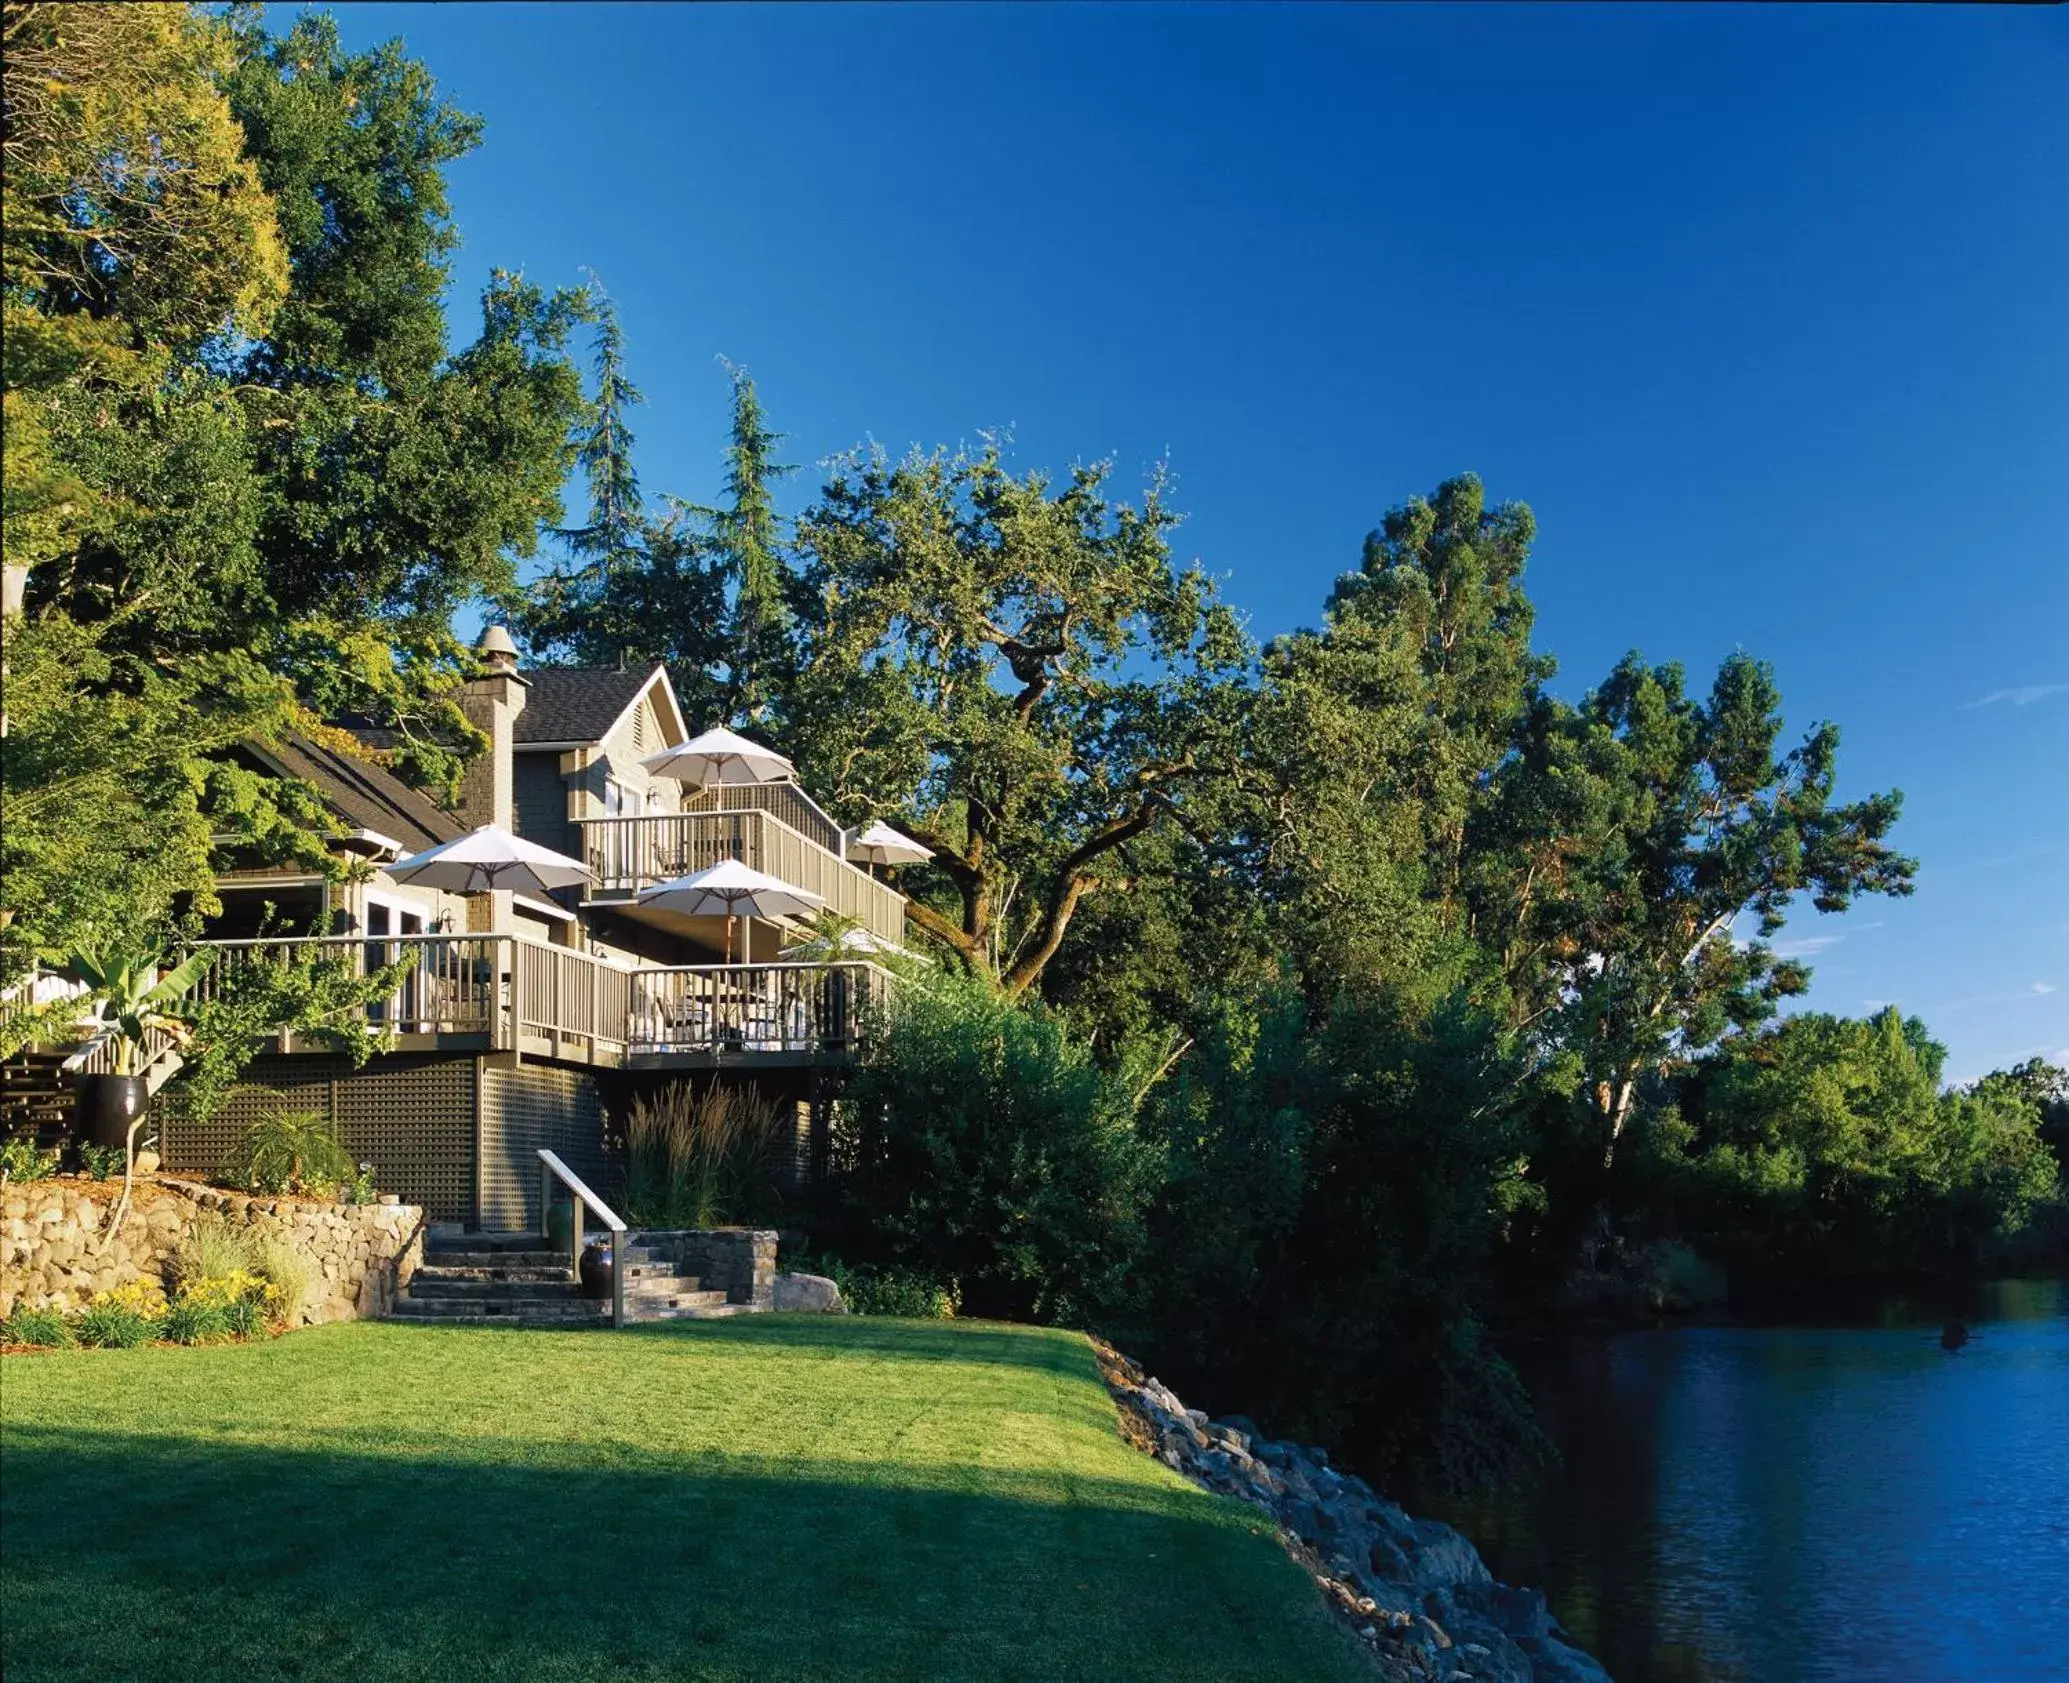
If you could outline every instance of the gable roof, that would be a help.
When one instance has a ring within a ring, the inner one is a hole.
[[[527,683],[526,705],[515,719],[514,746],[519,749],[592,744],[605,739],[650,687],[659,685],[653,702],[665,725],[671,719],[682,736],[688,733],[663,664],[657,662],[644,668],[552,667],[527,668],[522,674]]]
[[[252,752],[281,773],[307,782],[319,790],[326,803],[349,825],[385,836],[401,844],[405,853],[417,852],[468,833],[460,820],[380,766],[344,755],[299,735],[289,734],[277,743],[253,747]]]

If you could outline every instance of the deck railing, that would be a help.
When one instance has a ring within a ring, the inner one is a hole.
[[[582,839],[582,855],[592,872],[597,893],[622,895],[732,859],[818,894],[831,909],[893,944],[904,941],[905,903],[901,895],[768,811],[737,810],[576,820]]]
[[[367,1020],[401,1034],[485,1034],[496,1037],[506,1021],[506,985],[512,961],[509,947],[525,945],[503,935],[422,935],[286,937],[202,943],[221,956],[190,992],[190,1000],[205,1001],[220,996],[228,979],[244,967],[261,964],[336,962],[354,979],[368,978],[387,968],[407,964],[394,994],[366,1006]]]
[[[819,965],[798,963],[652,968],[634,971],[633,1017],[628,1050],[632,1052],[849,1053],[860,1045],[872,1008],[886,998],[892,977],[874,964],[858,961]]]
[[[331,960],[360,979],[399,966],[396,990],[365,1007],[367,1021],[396,1035],[482,1035],[490,1049],[523,1051],[588,1063],[618,1064],[628,1055],[766,1053],[848,1055],[860,1044],[871,1008],[888,995],[889,973],[866,961],[630,968],[581,952],[505,935],[449,935],[291,937],[202,943],[219,958],[187,996],[194,1003],[219,998],[229,977],[247,966]]]
[[[701,791],[687,792],[681,806],[685,812],[709,813],[751,810],[766,811],[837,856],[844,856],[845,833],[795,782],[781,781],[772,783],[719,785]]]

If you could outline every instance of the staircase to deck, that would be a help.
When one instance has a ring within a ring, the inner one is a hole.
[[[33,1135],[38,1144],[51,1144],[67,1132],[71,1124],[77,1078],[64,1069],[67,1052],[31,1049],[20,1052],[0,1064],[0,1136],[11,1136],[18,1132]]]
[[[546,1250],[538,1233],[471,1233],[434,1229],[427,1236],[424,1261],[393,1308],[393,1318],[442,1324],[561,1328],[610,1325],[611,1300],[586,1297],[565,1250]],[[639,1243],[635,1234],[624,1245],[626,1322],[637,1323],[676,1319],[715,1319],[754,1312],[751,1304],[729,1302],[725,1291],[704,1289],[700,1278],[681,1274],[659,1249]]]

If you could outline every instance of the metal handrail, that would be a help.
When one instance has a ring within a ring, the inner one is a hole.
[[[583,1241],[583,1206],[588,1205],[611,1232],[612,1292],[612,1325],[615,1330],[625,1325],[625,1236],[628,1224],[606,1205],[551,1149],[539,1148],[537,1154],[542,1164],[541,1185],[541,1235],[550,1239],[550,1213],[552,1181],[556,1176],[573,1193],[573,1220],[571,1226],[571,1262],[578,1285]]]

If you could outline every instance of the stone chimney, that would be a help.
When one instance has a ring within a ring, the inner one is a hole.
[[[526,704],[527,681],[518,673],[516,648],[504,626],[492,625],[484,631],[475,649],[489,670],[463,686],[458,701],[468,720],[489,736],[489,749],[469,765],[462,778],[457,805],[458,814],[470,829],[491,824],[514,830],[514,756],[515,720]]]

